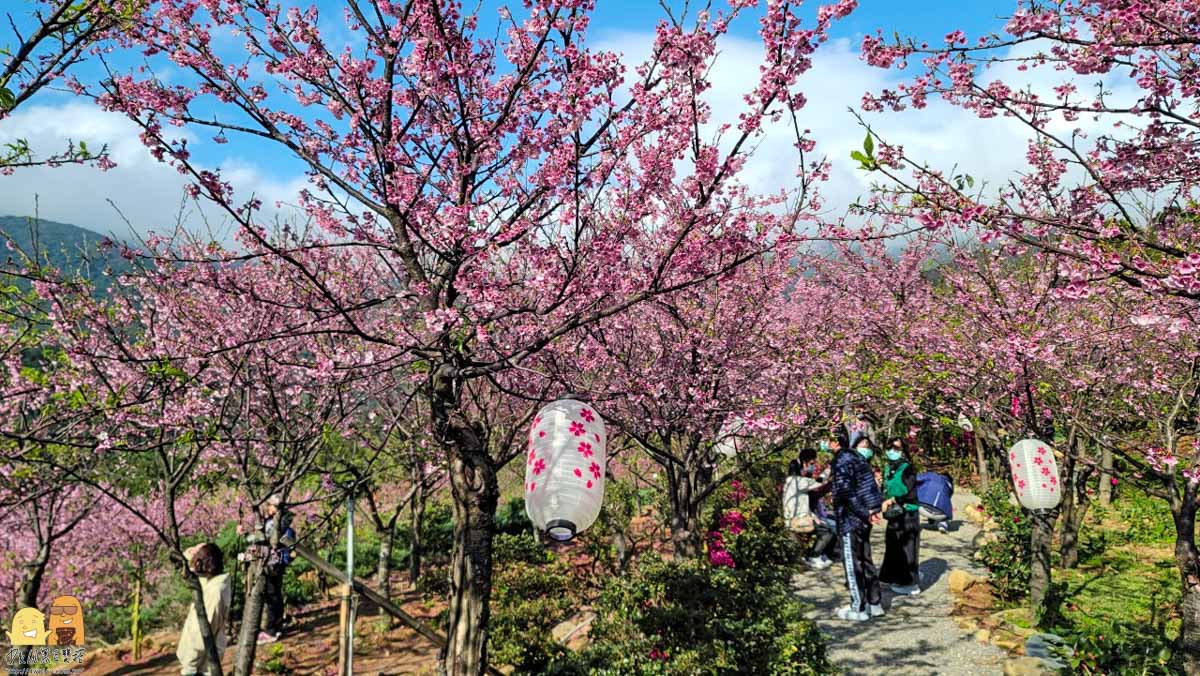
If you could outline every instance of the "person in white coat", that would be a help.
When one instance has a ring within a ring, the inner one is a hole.
[[[190,568],[200,578],[206,612],[218,653],[223,654],[227,645],[227,626],[232,597],[232,586],[228,575],[223,573],[224,563],[222,550],[214,543],[202,543],[188,549],[185,553]],[[176,655],[181,665],[182,676],[203,675],[207,673],[207,656],[194,603],[189,603],[189,612],[180,634]]]

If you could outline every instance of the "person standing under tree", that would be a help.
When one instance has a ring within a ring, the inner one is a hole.
[[[884,474],[884,494],[887,499],[883,504],[884,514],[888,521],[885,536],[885,556],[880,572],[880,582],[891,585],[892,590],[898,595],[914,595],[920,593],[919,557],[919,546],[921,523],[917,493],[917,473],[904,453],[901,439],[894,439],[886,452],[888,464]]]
[[[290,519],[286,511],[281,508],[281,499],[277,496],[271,496],[268,500],[266,508],[267,520],[265,526],[265,534],[266,544],[269,549],[263,569],[265,580],[265,604],[266,620],[264,628],[258,635],[258,643],[262,644],[278,641],[282,633],[285,607],[283,581],[286,570],[291,561],[291,545],[295,543],[296,535],[290,524]],[[272,547],[271,542],[278,524],[282,524],[277,546]]]
[[[839,450],[833,461],[832,484],[838,534],[841,539],[846,579],[851,598],[850,604],[837,609],[835,616],[842,620],[863,621],[884,614],[877,571],[872,559],[870,540],[872,524],[878,521],[882,498],[869,461],[873,454],[869,439],[863,433],[856,433],[849,443],[843,443],[840,435],[838,440]]]
[[[202,543],[185,550],[184,555],[190,569],[200,578],[205,609],[218,653],[223,653],[227,645],[227,625],[232,596],[232,590],[229,576],[223,573],[224,561],[222,550],[214,543]],[[189,611],[180,634],[176,654],[181,666],[181,675],[186,676],[201,675],[207,672],[207,655],[200,629],[199,621],[194,604],[189,603]]]

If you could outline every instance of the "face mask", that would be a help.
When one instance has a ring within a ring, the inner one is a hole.
[[[873,450],[868,447],[861,447],[855,450],[865,459],[868,460],[873,456]]]
[[[819,444],[819,449],[824,452],[829,450],[829,445],[827,441],[820,441]]]
[[[889,461],[898,461],[902,457],[902,453],[897,450],[889,450],[885,453]]]

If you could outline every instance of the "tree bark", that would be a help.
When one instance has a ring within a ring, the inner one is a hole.
[[[1200,676],[1200,554],[1197,550],[1195,539],[1196,490],[1190,483],[1184,490],[1183,500],[1173,501],[1172,510],[1176,533],[1175,557],[1182,584],[1182,597],[1180,605],[1181,623],[1180,633],[1177,642],[1177,652],[1182,660],[1185,673],[1189,676]]]
[[[1039,621],[1044,616],[1046,598],[1051,579],[1051,543],[1053,532],[1053,517],[1051,512],[1039,510],[1030,513],[1032,519],[1031,546],[1032,553],[1030,587],[1030,600],[1033,617]]]
[[[450,582],[447,635],[447,642],[441,653],[440,671],[447,676],[480,676],[486,669],[490,594],[492,581],[492,552],[495,517],[499,494],[496,472],[482,439],[483,434],[458,416],[458,394],[464,386],[461,377],[452,365],[444,364],[433,375],[431,407],[434,430],[450,458],[450,480],[454,522],[454,538],[449,572]]]
[[[699,510],[694,498],[697,488],[697,479],[696,472],[687,468],[671,468],[669,472],[671,510],[670,525],[672,542],[675,556],[682,558],[698,558],[702,551],[699,521]]]
[[[1102,450],[1101,465],[1102,470],[1100,475],[1099,496],[1099,501],[1102,506],[1106,507],[1110,505],[1112,500],[1113,488],[1112,484],[1113,476],[1113,455],[1111,449],[1106,447]]]
[[[395,535],[394,521],[380,535],[380,547],[378,555],[375,579],[376,586],[382,595],[390,599],[391,595],[390,577],[392,569],[391,561]],[[378,614],[384,618],[385,627],[390,630],[394,625],[394,618],[380,607]]]
[[[454,544],[450,569],[450,602],[447,634],[448,640],[442,655],[442,672],[454,676],[478,675],[483,673],[487,663],[488,624],[490,613],[489,604],[492,580],[492,550],[495,514],[499,496],[496,475],[482,449],[474,449],[452,463],[451,480],[455,521]]]
[[[240,629],[236,657],[235,676],[250,676],[253,672],[258,636],[260,629],[264,605],[265,585],[265,578],[262,561],[257,558],[248,568],[248,574],[253,576],[243,607],[242,623]]]
[[[421,574],[423,542],[422,531],[426,499],[425,487],[422,480],[418,478],[412,502],[410,508],[410,524],[408,573],[411,585],[415,587]]]
[[[43,541],[39,546],[38,552],[34,560],[25,566],[26,570],[20,589],[20,607],[38,608],[38,598],[51,551],[51,547],[49,541]]]
[[[986,451],[978,426],[975,426],[971,435],[973,439],[975,453],[976,457],[977,469],[979,476],[981,493],[987,493],[990,488],[991,483]]]

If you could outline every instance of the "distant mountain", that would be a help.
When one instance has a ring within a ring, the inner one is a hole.
[[[93,282],[99,291],[107,289],[115,275],[127,272],[130,268],[128,262],[120,256],[115,247],[105,252],[101,250],[101,243],[107,239],[104,235],[79,226],[51,221],[17,216],[0,216],[0,243],[11,241],[27,255],[32,255],[35,249],[35,240],[43,261],[67,273],[78,273]],[[0,250],[0,260],[15,262],[18,254],[5,248]],[[106,269],[112,270],[112,275],[104,274]]]

